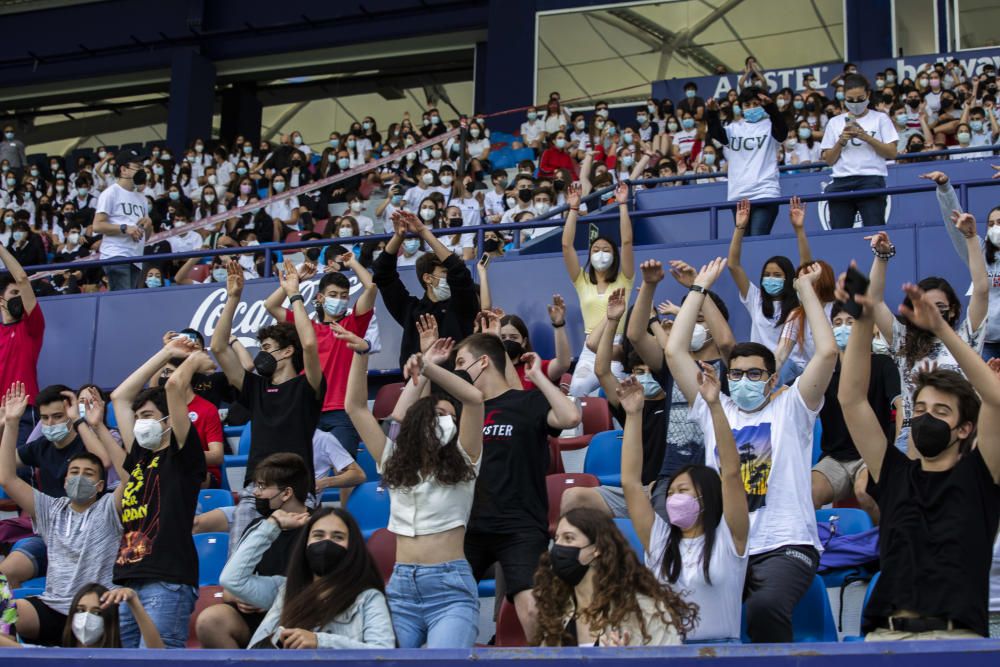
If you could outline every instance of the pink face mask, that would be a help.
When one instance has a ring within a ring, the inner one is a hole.
[[[669,520],[671,524],[681,530],[687,530],[695,525],[701,512],[701,507],[697,498],[684,493],[675,493],[667,497],[666,504],[666,508]]]
[[[240,186],[240,192],[245,195],[250,194],[251,190],[251,186],[248,184],[244,184]]]

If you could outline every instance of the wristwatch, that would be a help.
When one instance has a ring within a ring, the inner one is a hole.
[[[74,421],[73,424],[74,428],[80,429],[79,428],[82,423],[83,424],[87,424],[86,419],[82,417]]]
[[[127,232],[128,225],[123,223],[119,227],[120,231],[122,235],[125,235]]]
[[[706,293],[706,289],[701,286],[696,284],[692,284],[689,288],[689,292],[694,292],[704,294]]]
[[[300,301],[304,303],[304,296],[303,298],[301,294],[295,294],[290,297],[289,298],[289,306],[293,305],[296,301]]]

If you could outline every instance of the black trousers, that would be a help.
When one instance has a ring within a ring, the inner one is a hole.
[[[813,546],[796,545],[781,547],[769,552],[750,556],[749,560],[744,592],[745,611],[747,618],[747,631],[752,643],[788,643],[793,641],[792,616],[793,609],[812,584],[819,562],[819,554]]]

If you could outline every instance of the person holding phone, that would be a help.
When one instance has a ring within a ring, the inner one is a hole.
[[[848,113],[836,115],[827,122],[820,149],[823,160],[833,168],[831,185],[826,188],[827,193],[845,192],[885,188],[887,172],[886,161],[896,159],[898,134],[889,115],[870,107],[870,88],[867,80],[859,74],[850,74],[844,77],[845,104]],[[877,226],[885,224],[886,195],[869,195],[848,199],[834,199],[829,202],[830,226],[834,230],[854,227],[856,215],[860,215],[863,226]]]

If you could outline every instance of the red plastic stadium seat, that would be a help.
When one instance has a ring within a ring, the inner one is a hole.
[[[517,615],[514,604],[504,598],[501,607],[496,626],[496,645],[500,647],[523,647],[528,645],[526,637]]]
[[[202,648],[198,640],[196,630],[197,619],[201,612],[207,608],[214,605],[223,603],[223,590],[221,586],[215,585],[200,587],[195,607],[189,621],[189,632],[188,639],[186,644],[187,648]]]
[[[548,440],[550,452],[549,453],[549,464],[547,472],[547,475],[565,473],[565,469],[563,463],[559,447],[558,440],[554,438],[549,438]]]
[[[572,379],[572,374],[568,373],[564,373],[560,379],[559,387],[560,387],[564,394],[568,394],[568,392]]]
[[[320,220],[314,222],[313,232],[314,232],[322,236],[325,232],[327,225],[329,222],[329,218]]]
[[[301,241],[301,232],[297,231],[292,231],[281,241],[284,243],[293,243]],[[291,253],[297,252],[294,250],[287,251]]]
[[[396,536],[385,528],[380,528],[373,533],[367,540],[367,547],[379,571],[382,575],[385,583],[387,586],[395,563],[396,545]]]
[[[204,282],[209,275],[211,270],[211,265],[209,264],[200,263],[193,266],[188,275],[189,279],[195,282]]]
[[[592,488],[600,486],[600,482],[595,476],[584,473],[547,474],[546,481],[548,500],[548,517],[550,534],[554,534],[560,514],[560,507],[562,495],[570,487],[581,487]]]
[[[376,419],[381,420],[390,416],[406,383],[391,383],[380,387],[375,398],[372,412]]]
[[[581,399],[583,435],[566,438],[556,438],[560,451],[565,451],[582,449],[588,446],[594,434],[613,429],[612,416],[606,399],[598,397],[586,397]]]

